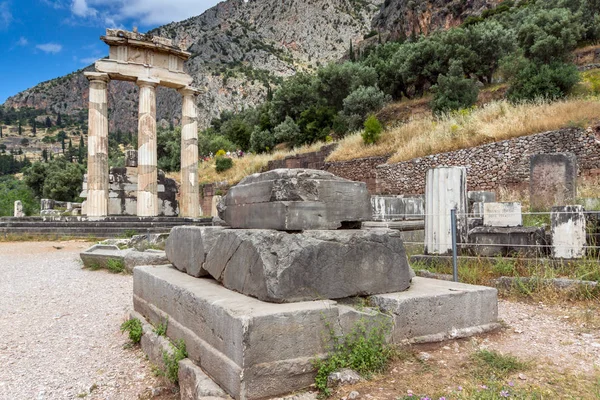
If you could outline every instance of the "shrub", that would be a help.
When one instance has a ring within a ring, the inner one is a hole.
[[[447,75],[439,75],[437,85],[433,86],[434,97],[431,103],[432,110],[435,114],[439,114],[459,109],[471,107],[477,100],[479,89],[473,80],[464,77],[464,73],[462,67],[462,63],[458,61],[453,61]]]
[[[317,389],[326,395],[330,395],[330,390],[327,386],[327,378],[331,373],[344,368],[350,368],[354,370],[364,377],[368,378],[374,373],[383,371],[394,352],[392,347],[386,341],[386,335],[389,331],[389,327],[385,326],[374,327],[368,330],[363,321],[359,321],[351,333],[343,337],[337,337],[332,329],[329,333],[333,344],[329,356],[323,360],[319,359],[314,362],[317,372],[315,382]]]
[[[260,127],[257,126],[253,132],[251,136],[250,143],[250,147],[253,152],[258,153],[269,152],[274,148],[275,144],[275,139],[273,133],[268,130],[260,130]]]
[[[128,331],[129,339],[134,343],[139,343],[143,334],[142,324],[140,320],[136,318],[132,318],[122,323],[120,327],[121,332]]]
[[[125,272],[125,266],[123,262],[124,261],[113,259],[108,259],[106,263],[106,267],[111,273],[115,273],[116,274]]]
[[[168,351],[163,351],[163,360],[165,367],[164,376],[170,381],[174,384],[178,384],[178,377],[179,361],[185,359],[187,356],[186,346],[184,340],[180,340],[174,345],[172,345],[172,351],[170,355]]]
[[[364,123],[364,130],[362,134],[362,139],[365,144],[370,145],[377,143],[381,135],[383,128],[381,124],[377,118],[373,114],[366,119]]]
[[[370,114],[379,111],[389,99],[381,90],[376,87],[372,86],[367,87],[361,86],[345,98],[343,102],[343,114],[350,130],[356,130],[362,125],[366,117]]]
[[[219,173],[226,171],[233,167],[233,161],[232,159],[228,157],[219,156],[215,158],[216,166],[216,171]]]
[[[222,157],[226,155],[226,151],[222,149],[220,149],[216,152],[215,156],[218,157]]]
[[[168,316],[163,323],[159,323],[153,330],[153,332],[159,336],[166,336],[166,334],[168,327]]]
[[[556,99],[565,97],[573,87],[580,79],[579,73],[575,65],[555,62],[551,64],[537,64],[530,62],[525,64],[523,68],[518,71],[512,80],[506,96],[512,101],[533,100],[539,98]]]
[[[295,144],[299,141],[300,129],[293,119],[288,116],[283,122],[274,128],[274,135],[276,143],[289,142]]]

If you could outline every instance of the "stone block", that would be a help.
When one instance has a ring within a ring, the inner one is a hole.
[[[207,255],[214,245],[219,234],[223,231],[224,227],[177,226],[172,229],[167,241],[165,249],[168,260],[179,270],[195,277],[201,277],[209,274],[203,267]]]
[[[125,252],[115,245],[109,245],[97,244],[80,253],[80,257],[82,260],[85,267],[106,267],[109,260],[115,260],[120,262],[124,262],[124,254]]]
[[[470,204],[474,203],[479,202],[483,203],[496,202],[496,194],[495,192],[485,191],[468,191],[467,196]]]
[[[272,229],[289,231],[337,229],[343,227],[360,227],[360,222],[371,219],[370,197],[365,184],[344,179],[324,171],[300,169],[279,169],[260,174],[255,174],[245,178],[237,185],[231,188],[219,204],[219,216],[233,228],[254,229]]]
[[[125,153],[125,161],[126,167],[137,167],[138,165],[138,155],[136,150],[126,150]]]
[[[180,400],[199,400],[208,398],[224,400],[230,398],[225,391],[218,386],[211,378],[206,375],[202,369],[192,362],[189,358],[179,361],[178,377],[180,390]]]
[[[483,203],[483,225],[493,227],[515,227],[522,226],[522,208],[520,202],[492,202],[492,203]]]
[[[468,224],[467,217],[467,192],[466,187],[467,179],[465,167],[440,167],[428,170],[426,179],[425,220],[425,254],[449,254],[452,250],[451,209],[457,209],[457,238],[460,242],[466,237]]]
[[[586,219],[583,206],[579,205],[574,205],[570,206],[552,207],[551,218],[552,255],[554,258],[569,259],[583,258],[585,254],[586,238]]]
[[[409,287],[411,275],[403,243],[396,231],[380,229],[376,230],[307,231],[297,234],[271,230],[227,230],[222,232],[207,256],[204,269],[227,288],[268,302],[292,302],[323,299],[336,299],[345,297],[402,291]]]
[[[378,221],[388,221],[414,219],[424,219],[424,206],[425,204],[423,196],[406,197],[400,196],[383,196],[375,195],[371,197],[371,201],[373,220]]]
[[[433,342],[469,336],[498,328],[497,317],[498,311],[497,290],[493,288],[419,277],[415,277],[410,289],[405,292],[371,296],[371,302],[380,308],[383,313],[388,313],[393,316],[394,327],[392,334],[392,341],[399,344],[404,341],[417,342]]]
[[[55,201],[51,199],[41,199],[41,206],[40,208],[42,211],[46,210],[50,210],[54,209],[55,205]]]
[[[124,265],[127,271],[132,272],[134,268],[139,266],[156,265],[164,265],[168,263],[165,251],[155,250],[150,249],[143,251],[139,251],[132,249],[123,250],[123,257]]]
[[[575,155],[571,153],[557,153],[553,154],[539,154],[531,156],[530,163],[530,199],[532,211],[547,211],[553,206],[560,206],[574,203],[577,195],[577,180],[578,170],[577,159]]]
[[[475,255],[491,257],[500,256],[521,255],[533,257],[541,256],[547,252],[547,243],[544,227],[487,227],[476,227],[469,232],[469,241],[472,251]]]
[[[314,382],[315,373],[313,360],[326,354],[330,343],[324,340],[334,326],[337,335],[345,335],[355,329],[357,320],[369,327],[383,324],[392,327],[390,338],[395,344],[407,341],[434,341],[471,335],[496,328],[497,302],[495,289],[415,277],[414,283],[407,292],[372,296],[372,301],[385,312],[375,313],[368,307],[362,311],[330,300],[282,304],[268,303],[228,290],[211,279],[191,277],[169,266],[145,266],[134,269],[134,310],[154,324],[162,323],[168,316],[169,324],[167,335],[173,340],[183,339],[191,361],[202,369],[212,379],[235,399],[244,400],[260,399],[278,396],[308,387]]]
[[[475,202],[471,204],[470,209],[470,217],[475,218],[483,218],[484,214],[484,202]]]

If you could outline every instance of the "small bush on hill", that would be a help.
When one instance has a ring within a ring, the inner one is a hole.
[[[477,100],[479,89],[473,80],[464,77],[462,65],[459,61],[454,61],[451,65],[450,69],[447,75],[439,75],[437,83],[432,89],[434,93],[434,97],[431,103],[431,108],[434,113],[439,114],[464,108],[468,108],[475,104]]]
[[[381,124],[377,118],[373,114],[366,119],[364,123],[364,130],[362,134],[362,139],[365,144],[369,145],[377,143],[381,135],[383,128]]]
[[[580,79],[579,73],[575,65],[556,62],[549,64],[537,64],[531,63],[525,63],[523,68],[519,70],[511,80],[511,85],[507,93],[508,100],[515,101],[532,100],[538,98],[558,99],[566,96],[573,87]]]
[[[216,164],[216,171],[219,173],[223,172],[233,167],[233,161],[231,158],[222,156],[217,156],[215,160]]]

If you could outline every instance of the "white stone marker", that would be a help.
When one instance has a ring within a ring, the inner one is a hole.
[[[586,222],[583,205],[572,205],[570,206],[560,206],[552,208],[551,217],[552,254],[553,258],[568,259],[582,258],[585,254],[586,236]]]
[[[25,215],[23,211],[23,205],[21,201],[19,200],[18,200],[14,202],[14,217],[20,218],[25,217]]]
[[[520,202],[496,202],[492,203],[483,203],[483,225],[493,227],[515,227],[522,226],[522,207]]]
[[[467,185],[466,167],[440,167],[428,170],[426,180],[425,217],[425,254],[449,254],[452,250],[452,236],[450,212],[452,208],[457,208],[457,241],[461,241],[466,237],[467,223]]]

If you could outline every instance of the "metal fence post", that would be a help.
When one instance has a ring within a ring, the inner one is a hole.
[[[457,253],[457,227],[456,208],[452,208],[450,213],[451,219],[452,246],[453,260],[453,281],[458,283],[458,276]]]

